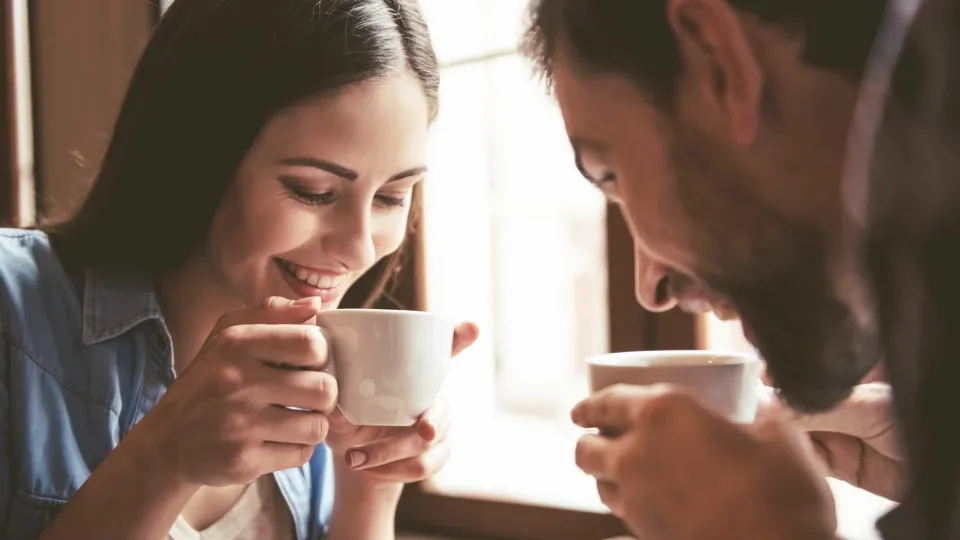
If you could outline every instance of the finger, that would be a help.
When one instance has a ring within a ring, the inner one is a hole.
[[[477,340],[479,336],[479,327],[475,323],[469,322],[464,322],[455,327],[452,350],[452,356],[456,356],[474,344]]]
[[[280,407],[267,407],[257,414],[254,430],[258,437],[266,442],[303,445],[318,445],[325,441],[329,427],[328,419],[323,413],[291,410]]]
[[[387,481],[408,483],[420,481],[429,478],[441,470],[449,459],[451,450],[448,442],[443,442],[433,446],[425,453],[417,457],[391,463],[362,471],[367,475],[383,481]]]
[[[285,365],[294,368],[321,370],[326,365],[328,354],[327,342],[319,327],[311,325],[279,324],[252,324],[228,327],[216,337],[216,341],[228,354],[241,355],[275,365]]]
[[[600,428],[620,432],[625,431],[632,423],[639,411],[649,399],[663,393],[662,388],[651,386],[646,387],[623,385],[615,385],[601,391],[579,403],[572,411],[571,418],[576,425],[586,428]]]
[[[598,435],[589,434],[583,436],[578,440],[575,451],[575,464],[585,473],[598,479],[605,480],[611,480],[617,477],[614,470],[615,454],[614,440]]]
[[[360,427],[353,424],[348,420],[338,408],[329,415],[330,427],[330,433],[339,436],[349,435],[357,431]]]
[[[852,436],[861,439],[881,453],[893,459],[901,460],[903,455],[901,445],[892,414],[892,388],[886,383],[869,383],[856,386],[849,398],[833,409],[825,413],[809,415],[794,415],[791,419],[794,425],[806,431],[831,432]]]
[[[349,450],[346,454],[347,463],[352,469],[357,470],[369,469],[419,456],[426,453],[431,448],[431,443],[425,440],[417,432],[409,432],[404,435],[386,438]]]
[[[265,442],[261,448],[262,452],[261,460],[268,469],[267,472],[271,472],[301,467],[307,463],[311,458],[316,448],[316,445],[292,444],[269,442]]]
[[[446,438],[448,432],[451,424],[448,407],[445,400],[439,400],[437,404],[432,407],[418,419],[415,429],[425,441],[433,441]]]
[[[303,324],[317,315],[323,306],[320,298],[314,297],[303,298],[295,301],[279,297],[268,297],[257,306],[228,313],[222,316],[214,327],[210,335],[215,336],[227,328],[233,326],[249,324]]]
[[[252,367],[254,376],[257,382],[253,390],[259,403],[263,405],[274,405],[318,412],[328,415],[335,409],[338,397],[338,388],[336,379],[329,373],[317,371],[299,371],[263,364],[258,364]]]
[[[612,482],[602,481],[597,481],[597,492],[602,503],[616,515],[620,512],[620,499],[618,485]]]

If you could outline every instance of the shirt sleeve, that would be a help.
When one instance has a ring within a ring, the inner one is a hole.
[[[12,485],[10,456],[8,455],[9,445],[9,412],[10,408],[7,382],[9,367],[10,351],[11,347],[1,316],[0,319],[0,537],[7,538],[6,534],[8,527],[9,509]]]

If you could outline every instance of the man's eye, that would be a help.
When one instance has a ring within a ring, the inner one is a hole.
[[[599,180],[595,182],[595,184],[607,198],[614,202],[618,202],[620,197],[618,187],[617,176],[613,173],[607,173]]]

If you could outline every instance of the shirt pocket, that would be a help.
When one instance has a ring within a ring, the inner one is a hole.
[[[2,537],[11,540],[36,540],[43,532],[56,518],[67,501],[53,498],[36,496],[19,490],[13,497],[7,517],[6,536]]]

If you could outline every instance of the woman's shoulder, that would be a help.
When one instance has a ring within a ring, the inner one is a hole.
[[[51,245],[48,237],[43,231],[0,228],[0,333],[15,337],[34,329],[41,330],[47,325],[39,324],[45,315],[56,312],[62,314],[75,299],[75,295],[62,293],[74,290],[70,281]]]
[[[0,303],[4,300],[9,302],[23,295],[30,296],[34,293],[38,293],[45,277],[48,282],[53,275],[63,275],[59,261],[51,247],[49,239],[43,231],[34,230],[0,228]]]

